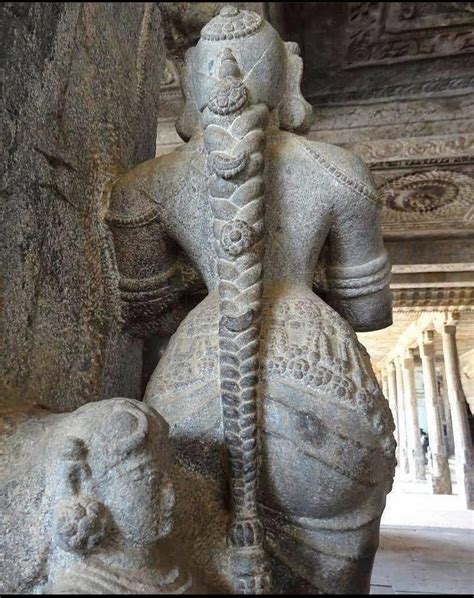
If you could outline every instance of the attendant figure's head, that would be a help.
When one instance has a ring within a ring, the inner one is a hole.
[[[168,477],[170,454],[167,423],[155,410],[136,400],[118,398],[85,405],[66,418],[60,426],[54,441],[60,456],[60,467],[52,469],[50,476],[57,501],[53,517],[54,540],[59,547],[68,552],[88,554],[99,547],[149,546],[170,533],[172,525],[172,513],[175,500],[172,485]]]

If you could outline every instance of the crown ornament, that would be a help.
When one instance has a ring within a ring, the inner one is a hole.
[[[215,114],[224,116],[236,113],[245,105],[248,97],[246,88],[242,82],[242,75],[237,63],[230,49],[225,48],[221,58],[219,70],[219,81],[211,93],[208,102],[208,108]]]
[[[236,6],[228,5],[223,7],[218,15],[205,25],[201,32],[201,37],[206,40],[211,41],[224,41],[242,38],[251,35],[261,28],[263,21],[262,17],[254,12],[243,10],[239,10]]]

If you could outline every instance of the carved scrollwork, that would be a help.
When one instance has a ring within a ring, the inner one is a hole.
[[[473,200],[473,183],[470,176],[453,171],[441,170],[428,171],[407,175],[388,182],[380,188],[380,195],[386,208],[399,212],[405,212],[418,214],[435,213],[440,213],[452,204],[457,203],[466,203],[471,204]]]
[[[408,161],[417,162],[423,159],[431,159],[434,163],[445,158],[452,159],[465,155],[467,160],[471,160],[474,146],[474,136],[468,134],[464,135],[449,135],[441,137],[408,138],[375,142],[361,142],[350,145],[350,149],[362,157],[365,161],[369,162],[372,168],[380,168],[386,163],[400,166],[410,163]],[[396,119],[395,113],[392,118]],[[421,118],[421,115],[416,117]]]
[[[443,177],[437,176],[432,173],[420,173],[401,180],[399,179],[393,183],[386,189],[384,193],[387,206],[396,210],[423,213],[435,211],[453,202],[456,198],[459,192],[459,187],[451,181]]]
[[[385,85],[373,88],[368,88],[356,89],[344,92],[338,90],[337,93],[323,93],[313,96],[315,101],[319,104],[324,105],[329,105],[334,104],[339,105],[344,102],[356,102],[369,99],[374,100],[379,98],[394,97],[405,97],[423,95],[452,95],[460,93],[466,93],[471,91],[474,83],[474,78],[471,74],[447,77],[439,77],[425,81],[411,81],[408,83],[401,83],[393,85]]]
[[[464,10],[460,5],[469,5],[468,3],[443,3],[403,3],[394,3],[370,2],[368,3],[351,3],[348,16],[348,36],[347,41],[346,68],[355,68],[369,65],[422,60],[438,56],[448,56],[472,52],[472,13],[467,6]],[[447,24],[457,26],[449,29]],[[440,28],[444,28],[441,34]]]

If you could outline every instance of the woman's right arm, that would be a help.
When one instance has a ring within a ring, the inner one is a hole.
[[[199,279],[176,243],[168,236],[165,226],[164,203],[157,201],[156,174],[158,160],[151,160],[138,166],[118,179],[111,185],[108,210],[105,219],[112,243],[121,304],[121,312],[124,329],[132,335],[142,337],[159,334],[164,335],[171,334],[187,312],[182,300],[185,293],[190,292],[199,286]]]

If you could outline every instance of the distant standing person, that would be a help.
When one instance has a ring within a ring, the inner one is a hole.
[[[420,429],[420,440],[423,452],[425,459],[425,464],[429,463],[428,462],[428,458],[427,456],[429,445],[429,437],[427,433],[421,428]]]

